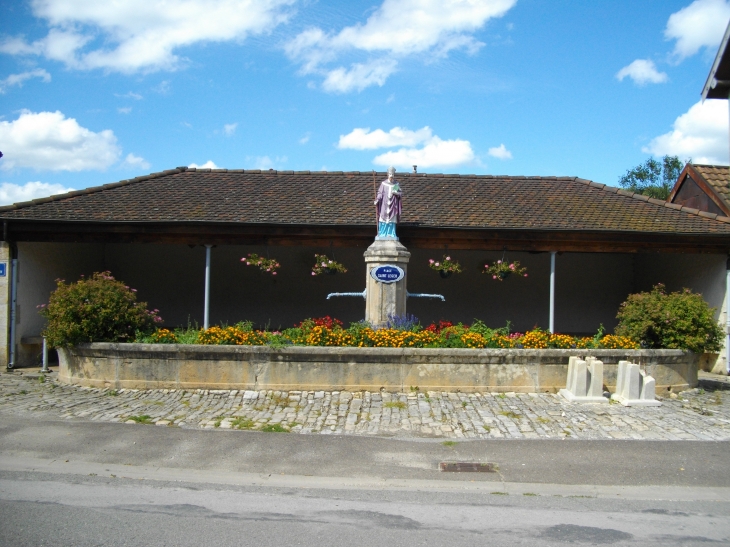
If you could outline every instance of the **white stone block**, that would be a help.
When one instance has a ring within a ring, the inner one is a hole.
[[[628,361],[620,361],[617,376],[616,392],[612,395],[611,399],[615,400],[626,406],[661,406],[660,402],[655,400],[655,379],[639,368],[639,365]]]
[[[559,393],[566,399],[572,402],[595,403],[607,403],[610,401],[603,394],[603,363],[593,357],[587,357],[585,361],[575,356],[571,356],[569,360],[567,384],[565,389],[561,389]]]

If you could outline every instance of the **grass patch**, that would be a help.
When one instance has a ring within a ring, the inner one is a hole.
[[[537,421],[542,424],[546,424],[551,422],[552,421],[547,418],[541,416],[537,418]]]
[[[111,390],[107,391],[105,395],[108,396],[118,396],[119,394],[119,392],[115,389],[113,390]]]
[[[517,419],[521,418],[521,415],[516,413],[512,411],[501,411],[500,414],[511,419]]]
[[[444,446],[449,447],[453,447],[457,445],[458,444],[456,441],[452,441],[448,440],[441,443]]]
[[[405,409],[407,405],[404,402],[400,401],[390,401],[385,403],[385,408],[396,408],[401,410]]]
[[[490,494],[495,495],[508,495],[508,493],[499,491],[493,491],[495,492],[490,492]]]
[[[232,420],[231,424],[232,428],[236,429],[247,430],[253,429],[255,422],[247,418],[238,417]]]
[[[484,430],[488,433],[491,431],[491,427],[487,425],[484,425],[482,426]]]
[[[285,427],[280,424],[266,424],[259,430],[263,432],[280,433],[288,433],[289,429]]]
[[[537,495],[537,494],[529,492],[525,492],[527,493],[523,493],[523,496],[527,496],[536,497]]]
[[[24,390],[20,390],[18,394],[23,395],[29,394],[28,393],[28,391]]]
[[[223,416],[219,416],[215,419],[214,426],[215,428],[219,428],[224,418]]]
[[[44,375],[42,373],[38,378],[38,383],[43,384],[46,382],[46,379]]]
[[[146,424],[148,425],[153,423],[152,418],[148,415],[141,415],[137,416],[131,416],[127,418],[139,424]]]
[[[462,408],[466,408],[468,404],[468,402],[463,400],[461,404]]]

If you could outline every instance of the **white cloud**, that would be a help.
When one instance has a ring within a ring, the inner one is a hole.
[[[117,108],[117,111],[122,114],[128,114],[132,112],[132,107],[119,107],[121,108]]]
[[[272,159],[272,158],[267,155],[250,158],[246,156],[246,162],[253,162],[253,169],[258,169],[262,170],[275,169],[288,161],[287,156],[277,156]]]
[[[32,168],[37,170],[66,171],[78,171],[92,169],[104,169],[118,161],[121,152],[114,134],[111,130],[104,130],[97,133],[79,125],[75,119],[66,117],[60,111],[35,113],[24,109],[15,121],[0,121],[0,138],[5,156],[0,164],[1,169],[24,168]]]
[[[498,159],[505,160],[512,159],[513,157],[511,152],[506,148],[504,144],[502,144],[498,147],[493,147],[488,149],[488,153],[489,155]]]
[[[318,74],[324,78],[323,87],[326,91],[342,93],[355,90],[359,91],[373,85],[381,86],[396,69],[398,60],[412,55],[445,56],[453,49],[463,49],[473,53],[483,46],[472,34],[481,29],[490,19],[503,16],[515,4],[515,0],[396,0],[384,0],[365,22],[346,27],[337,32],[328,33],[319,28],[307,29],[292,39],[284,48],[288,56],[301,64],[301,74]],[[342,56],[358,52],[372,57],[365,62],[333,67],[329,66],[333,63],[342,63]]]
[[[688,6],[672,14],[669,18],[663,35],[669,40],[676,40],[674,51],[675,58],[680,61],[695,54],[703,48],[714,48],[720,44],[730,18],[730,0],[696,0]]]
[[[201,165],[195,164],[196,163],[192,163],[187,167],[191,168],[204,169],[216,169],[220,168],[211,160],[208,160],[207,162]]]
[[[137,156],[131,153],[129,153],[126,157],[123,164],[127,167],[139,168],[144,169],[149,169],[150,165],[144,158]]]
[[[311,132],[307,132],[303,137],[299,139],[299,143],[303,145],[309,142],[309,141],[311,137]]]
[[[227,136],[231,136],[235,133],[238,123],[233,123],[229,124],[224,124],[223,131],[223,133]]]
[[[341,135],[337,146],[341,149],[349,149],[362,150],[393,147],[400,146],[414,146],[433,138],[431,127],[426,126],[421,129],[414,131],[399,127],[394,127],[387,133],[380,129],[370,131],[370,128],[356,128],[347,135]]]
[[[624,67],[616,74],[616,78],[621,82],[627,77],[631,78],[636,85],[643,86],[649,83],[664,83],[668,81],[668,77],[666,73],[658,71],[653,61],[646,59],[637,59],[630,64]]]
[[[47,23],[49,31],[46,37],[31,43],[17,37],[7,39],[0,44],[0,52],[18,55],[39,55],[62,62],[72,69],[102,69],[125,73],[146,72],[177,69],[186,62],[175,51],[200,43],[213,42],[240,41],[251,35],[267,33],[290,17],[289,7],[295,0],[179,0],[172,2],[165,0],[128,0],[116,2],[100,2],[96,0],[35,0],[31,2],[33,14]]]
[[[125,94],[115,94],[116,97],[121,98],[126,98],[130,99],[139,100],[143,99],[143,95],[139,94],[131,91]]]
[[[0,95],[6,92],[7,88],[14,86],[22,87],[23,83],[30,78],[41,78],[43,82],[47,83],[51,81],[51,75],[46,70],[38,68],[33,70],[17,74],[12,74],[3,80],[0,80]]]
[[[421,148],[402,148],[396,151],[390,151],[374,157],[373,163],[377,165],[402,167],[409,168],[413,165],[417,165],[421,168],[425,168],[441,166],[454,166],[472,162],[475,158],[470,142],[463,140],[442,140],[436,136]]]
[[[171,89],[170,81],[168,80],[164,80],[161,82],[156,86],[152,88],[153,91],[162,95],[168,95]]]
[[[659,156],[668,155],[676,155],[682,158],[691,157],[695,163],[718,164],[728,164],[728,101],[714,100],[695,103],[690,109],[675,120],[672,131],[654,138],[647,147],[642,148],[643,152]]]
[[[37,182],[31,182],[21,185],[6,182],[0,183],[0,205],[6,205],[58,194],[66,193],[75,190],[59,184],[53,184],[36,181]]]
[[[326,75],[322,85],[323,89],[329,92],[346,93],[355,90],[359,92],[372,85],[382,86],[390,75],[395,71],[397,65],[397,61],[390,59],[380,59],[363,64],[354,62],[348,70],[342,67],[329,71]]]

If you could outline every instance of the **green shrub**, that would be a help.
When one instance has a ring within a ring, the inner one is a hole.
[[[48,305],[39,306],[41,315],[47,319],[47,326],[43,333],[51,347],[67,347],[90,342],[134,342],[137,333],[151,333],[157,324],[162,322],[156,310],[148,311],[146,302],[136,302],[136,291],[130,288],[107,272],[95,272],[90,279],[83,278],[75,283],[67,284],[62,280],[57,280],[57,287],[51,294]]]
[[[619,336],[626,336],[641,342],[642,346],[650,348],[684,349],[698,353],[719,351],[722,331],[714,319],[714,310],[703,300],[701,295],[693,293],[688,289],[667,294],[664,285],[658,284],[651,291],[631,295],[621,306],[617,316],[619,323],[614,332]]]

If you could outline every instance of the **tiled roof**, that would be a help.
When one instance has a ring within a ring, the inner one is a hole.
[[[374,223],[374,185],[372,172],[332,172],[186,169],[179,168],[138,178],[0,208],[0,220],[143,223],[185,222],[339,226],[364,226]],[[570,177],[521,177],[396,173],[404,192],[402,222],[407,225],[439,228],[597,231],[690,234],[730,234],[730,219],[665,202],[586,180]],[[386,177],[382,172],[375,175],[376,184]]]
[[[730,167],[726,166],[691,164],[694,169],[713,189],[730,209]]]

